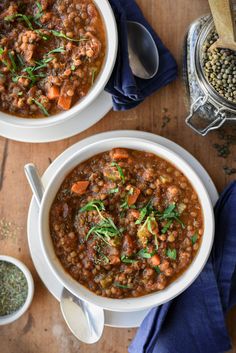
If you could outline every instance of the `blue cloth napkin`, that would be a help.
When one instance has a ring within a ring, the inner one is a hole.
[[[115,15],[118,29],[119,41],[119,45],[117,59],[112,75],[105,89],[108,92],[112,94],[113,100],[113,109],[118,111],[123,110],[127,110],[133,108],[142,102],[145,98],[149,96],[157,90],[174,80],[177,76],[177,66],[173,57],[163,44],[160,39],[144,18],[142,13],[138,6],[134,0],[109,0]],[[129,64],[127,37],[127,20],[136,21],[142,24],[150,31],[156,43],[159,52],[160,60],[160,66],[157,74],[153,79],[147,80],[139,79],[132,74]]]
[[[227,312],[232,306],[236,305],[236,182],[232,182],[226,189],[220,197],[215,207],[216,228],[214,245],[209,259],[201,274],[193,284],[184,292],[173,300],[161,306],[151,310],[143,322],[134,339],[129,348],[129,353],[221,353],[230,349],[231,345],[227,330],[225,323],[225,316]]]

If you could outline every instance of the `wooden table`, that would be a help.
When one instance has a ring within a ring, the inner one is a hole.
[[[79,343],[71,334],[62,318],[58,303],[46,289],[37,275],[31,260],[27,243],[26,227],[28,207],[32,195],[25,178],[23,171],[24,164],[28,162],[35,162],[42,173],[53,159],[68,147],[81,139],[99,132],[118,129],[132,129],[148,131],[164,136],[178,143],[192,153],[203,165],[211,176],[220,192],[229,181],[234,179],[235,175],[227,176],[223,170],[224,165],[236,167],[235,156],[236,146],[231,148],[232,153],[227,159],[219,158],[213,144],[223,144],[217,133],[212,133],[203,138],[193,133],[184,123],[187,112],[184,103],[184,92],[181,79],[181,62],[184,37],[190,23],[199,16],[209,11],[207,0],[140,0],[138,1],[147,18],[178,61],[180,74],[178,80],[154,95],[137,108],[125,113],[119,113],[111,112],[92,128],[79,135],[61,142],[44,144],[26,144],[0,139],[0,161],[3,180],[0,186],[0,220],[5,220],[10,228],[10,233],[4,236],[0,234],[0,240],[1,254],[16,256],[27,264],[32,271],[35,282],[35,296],[29,311],[15,323],[5,327],[0,328],[1,351],[5,353],[41,353],[46,351],[52,353],[124,353],[135,334],[136,329],[120,329],[106,328],[102,340],[94,346],[89,346]],[[234,345],[234,350],[230,352],[236,352],[236,309],[228,316],[228,326]]]

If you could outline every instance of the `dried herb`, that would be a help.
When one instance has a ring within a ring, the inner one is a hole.
[[[22,271],[17,267],[15,265],[5,261],[0,261],[0,316],[8,315],[18,310],[25,302],[27,297],[28,291],[28,286],[27,281]]]
[[[223,169],[226,175],[231,175],[236,173],[236,168],[228,167],[229,166],[224,166]]]

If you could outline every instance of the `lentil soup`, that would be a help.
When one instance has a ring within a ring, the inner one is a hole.
[[[106,51],[106,37],[103,22],[100,14],[92,0],[20,0],[16,1],[2,0],[0,6],[0,110],[23,118],[34,118],[47,117],[68,109],[85,96],[93,85],[102,67]]]
[[[111,298],[136,297],[164,289],[188,268],[195,256],[200,246],[204,228],[202,210],[197,194],[188,180],[175,166],[154,154],[121,148],[117,148],[97,155],[77,166],[65,179],[60,188],[50,209],[50,231],[56,254],[65,270],[77,281],[98,295]]]

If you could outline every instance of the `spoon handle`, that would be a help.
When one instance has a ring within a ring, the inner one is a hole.
[[[44,189],[37,169],[35,165],[31,163],[24,166],[24,168],[25,174],[33,192],[34,197],[35,196],[38,206],[40,207],[44,192]]]
[[[234,17],[234,13],[233,9],[232,0],[208,0],[214,21],[217,33],[218,33],[219,37],[219,46],[221,47],[225,45],[226,48],[231,46],[233,43],[236,45],[235,41],[236,37],[236,29]]]

